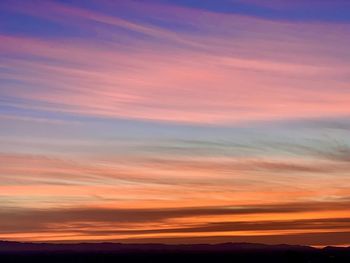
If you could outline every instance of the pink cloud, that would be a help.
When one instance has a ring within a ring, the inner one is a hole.
[[[18,107],[48,111],[56,111],[88,116],[193,123],[231,123],[248,121],[341,116],[350,115],[348,104],[350,95],[346,87],[349,63],[340,56],[346,52],[349,39],[343,37],[350,29],[345,25],[309,24],[297,24],[282,22],[274,22],[242,16],[217,14],[176,7],[147,6],[153,15],[162,17],[158,10],[166,11],[171,19],[170,10],[177,10],[176,16],[182,16],[184,22],[202,29],[206,34],[194,34],[173,31],[157,26],[129,21],[112,16],[50,2],[35,9],[24,9],[20,11],[62,22],[77,21],[76,26],[88,28],[86,21],[97,21],[101,24],[95,30],[103,30],[116,38],[130,37],[117,29],[122,28],[151,36],[157,40],[138,40],[128,47],[116,43],[93,40],[90,44],[83,40],[70,39],[54,40],[40,40],[32,38],[0,36],[0,50],[9,54],[29,55],[51,60],[55,62],[42,62],[42,60],[9,58],[1,65],[9,70],[1,75],[7,78],[18,80],[26,84],[9,84],[3,93],[13,99],[13,106],[17,98],[22,101]],[[221,21],[228,34],[215,33],[215,27],[220,31],[221,25],[212,26],[211,21]],[[105,25],[112,26],[107,31]],[[41,8],[48,12],[39,12]]]

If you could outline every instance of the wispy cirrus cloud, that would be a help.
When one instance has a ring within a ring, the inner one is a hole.
[[[222,18],[228,24],[232,24],[231,33],[224,37],[214,35],[209,27],[208,35],[195,35],[158,26],[129,22],[110,15],[99,14],[98,12],[51,2],[40,7],[52,13],[51,17],[59,19],[58,23],[63,23],[68,19],[84,19],[77,24],[84,26],[85,20],[98,22],[97,28],[109,25],[108,31],[122,39],[129,33],[119,32],[120,28],[154,37],[153,41],[141,39],[138,45],[126,47],[106,41],[93,40],[93,44],[86,44],[86,41],[66,40],[45,41],[32,38],[2,36],[2,50],[17,55],[33,56],[39,59],[27,59],[9,58],[4,60],[3,65],[7,70],[1,74],[6,79],[4,93],[15,104],[17,99],[21,99],[21,107],[39,109],[45,111],[60,111],[78,115],[82,114],[102,117],[139,119],[191,123],[227,123],[271,119],[349,115],[347,104],[349,98],[345,87],[347,62],[341,59],[341,55],[331,56],[321,51],[330,49],[337,35],[333,35],[320,46],[319,41],[311,38],[312,32],[319,26],[319,30],[332,31],[332,26],[303,24],[303,30],[307,33],[298,33],[298,25],[266,21],[255,18],[202,13],[201,21],[188,21],[206,31],[208,21]],[[290,51],[284,52],[283,39],[265,40],[271,33],[291,39],[288,44]],[[339,36],[350,29],[345,25],[339,28]],[[341,53],[348,38],[338,43]],[[24,86],[32,86],[30,93],[24,93]],[[322,112],[325,104],[329,105],[326,112]],[[43,13],[34,11],[32,15],[37,16]],[[310,33],[309,43],[304,38]],[[237,34],[242,28],[246,34]],[[327,86],[332,86],[332,92],[328,92]],[[265,50],[275,49],[273,54]],[[320,48],[319,52],[315,53],[315,47]],[[201,98],[193,102],[193,97]],[[164,46],[163,40],[168,41]]]

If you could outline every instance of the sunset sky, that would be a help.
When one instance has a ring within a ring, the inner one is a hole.
[[[350,245],[350,0],[115,0],[0,0],[0,240],[57,242],[106,241],[137,243],[201,243],[244,242],[304,244],[317,246],[334,245]]]

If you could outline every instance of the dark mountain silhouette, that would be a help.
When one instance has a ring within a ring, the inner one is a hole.
[[[350,248],[340,247],[327,247],[320,249],[307,246],[289,245],[284,244],[278,245],[271,245],[247,243],[198,244],[187,245],[142,244],[100,243],[58,244],[46,243],[28,243],[4,241],[0,241],[0,262],[111,262],[248,262],[287,262],[307,263],[339,262],[350,263]]]
[[[274,251],[279,250],[312,251],[316,249],[314,248],[306,246],[284,245],[286,244],[278,245],[270,245],[250,243],[232,243],[210,244],[198,244],[170,245],[153,243],[149,244],[133,244],[111,243],[88,243],[66,244],[42,243],[28,243],[4,241],[0,241],[0,252],[23,252],[27,251],[36,252],[48,251],[52,252],[57,251],[70,252],[122,252],[155,251],[153,252],[162,251],[188,251],[195,252],[210,251],[214,252],[252,250],[270,250]]]

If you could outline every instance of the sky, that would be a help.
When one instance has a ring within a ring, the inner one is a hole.
[[[350,244],[350,2],[345,0],[146,0],[44,0],[1,0],[0,5],[0,240],[44,242],[92,242],[109,241],[131,243],[197,243],[252,242],[271,244],[285,243],[318,246]]]

